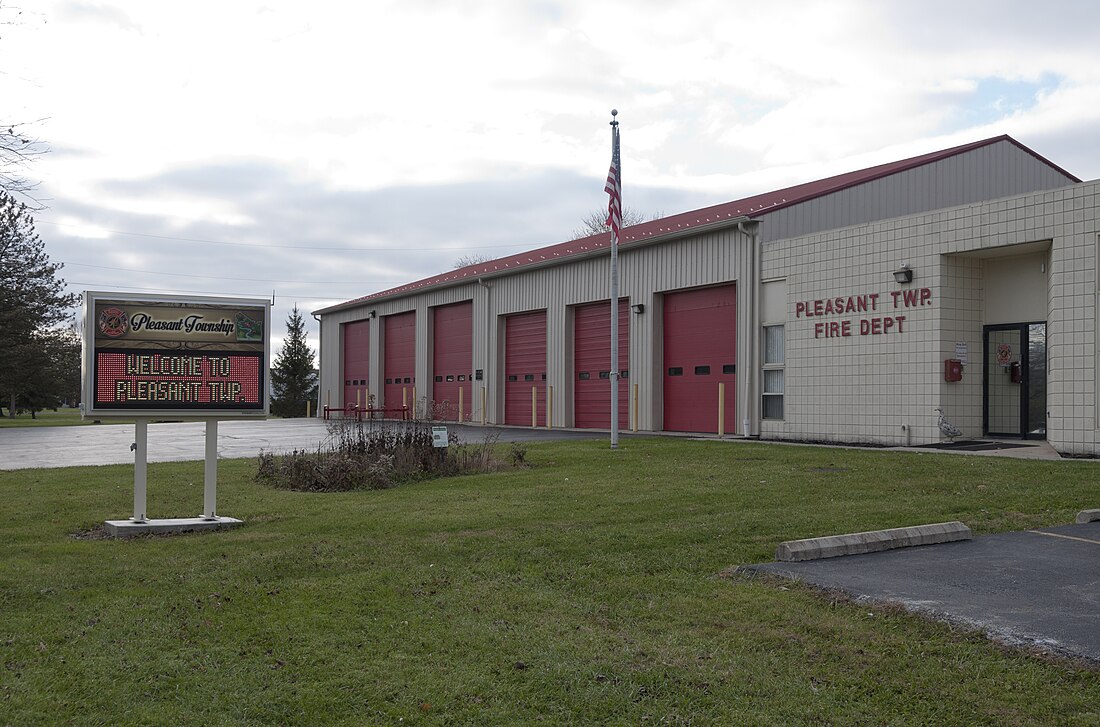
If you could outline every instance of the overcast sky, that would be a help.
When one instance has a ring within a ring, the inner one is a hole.
[[[273,325],[278,336],[294,302],[306,312],[450,269],[463,254],[504,254],[567,240],[581,217],[607,204],[602,188],[610,159],[609,109],[620,109],[625,203],[641,212],[670,214],[1006,133],[1083,179],[1100,178],[1100,3],[1089,1],[909,2],[851,1],[757,3],[720,1],[524,2],[517,0],[278,1],[0,0],[0,123],[25,122],[52,150],[29,171],[47,208],[37,216],[38,230],[72,291],[91,289],[277,297]],[[317,325],[307,316],[313,347]]]

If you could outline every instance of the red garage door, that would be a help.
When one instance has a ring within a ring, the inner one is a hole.
[[[471,371],[472,367],[472,320],[473,310],[472,301],[458,304],[437,307],[433,309],[433,372],[434,378],[432,395],[435,418],[454,421],[469,419],[472,403]],[[462,401],[462,412],[459,411],[460,397]]]
[[[391,408],[401,407],[405,402],[412,409],[414,404],[413,391],[415,383],[415,311],[384,317],[384,393],[384,407]]]
[[[507,316],[505,326],[505,424],[532,426],[532,388],[536,389],[537,425],[546,425],[546,314],[544,310],[536,312]]]
[[[718,383],[725,382],[725,419],[727,431],[736,431],[735,406],[736,356],[736,285],[718,287],[672,293],[664,295],[664,429],[673,431],[718,432]]]
[[[367,406],[366,400],[369,370],[369,346],[370,320],[363,320],[342,325],[343,347],[343,370],[344,386],[343,403]]]
[[[611,341],[610,301],[576,307],[574,319],[574,400],[575,426],[579,428],[610,428],[611,381],[610,377]],[[629,367],[629,307],[626,299],[620,299],[618,310],[619,369],[626,375]],[[620,428],[628,425],[628,378],[624,375],[620,382],[618,402]]]

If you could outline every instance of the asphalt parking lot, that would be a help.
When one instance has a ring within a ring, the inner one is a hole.
[[[134,455],[129,446],[134,442],[135,428],[128,424],[14,428],[0,429],[0,470],[51,467],[134,463]],[[253,421],[221,421],[218,425],[218,458],[255,457],[261,450],[280,453],[294,449],[314,449],[330,435],[328,422],[314,418]],[[148,428],[148,462],[200,460],[205,457],[205,424],[201,422],[151,423]],[[609,438],[609,432],[458,425],[452,423],[445,426],[458,437],[460,443],[477,443],[489,436],[497,436],[501,442],[536,441]],[[392,426],[400,423],[381,423],[377,426]]]
[[[910,611],[982,631],[995,640],[1014,646],[1033,647],[1100,665],[1100,521],[975,537],[971,540],[803,562],[776,562],[741,567],[743,572],[772,574],[844,593],[860,601],[900,605]]]

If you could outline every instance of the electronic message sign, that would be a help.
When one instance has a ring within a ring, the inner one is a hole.
[[[203,418],[264,417],[268,412],[268,374],[270,303],[265,299],[150,296],[104,292],[84,292],[83,416],[162,416]]]

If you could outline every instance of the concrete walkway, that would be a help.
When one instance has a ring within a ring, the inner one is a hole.
[[[126,464],[135,461],[129,445],[134,442],[134,426],[127,424],[81,426],[8,428],[0,429],[0,470],[87,465]],[[329,436],[328,422],[315,418],[219,422],[218,458],[254,457],[261,451],[285,452],[295,449],[314,449]],[[201,422],[149,424],[149,462],[200,460],[205,456],[205,424]],[[523,427],[460,425],[446,424],[462,443],[476,443],[495,435],[503,442],[609,438],[608,431],[565,429],[534,429]],[[1059,454],[1045,441],[1029,440],[1024,447],[1018,442],[1005,442],[1008,448],[977,451],[940,450],[923,447],[880,449],[876,451],[902,451],[970,456],[996,456],[1026,459],[1059,460]],[[621,433],[620,437],[645,436],[671,436],[713,440],[717,438],[688,433],[640,432],[636,434]],[[721,440],[735,445],[749,441],[739,437],[728,437]],[[768,441],[788,446],[831,446]]]
[[[856,449],[872,451],[900,451],[922,453],[949,454],[967,456],[1002,457],[1021,459],[1059,460],[1063,459],[1055,449],[1045,440],[1005,440],[1001,441],[985,439],[981,441],[990,445],[989,449],[972,450],[945,448],[941,449],[928,446],[894,447],[879,447],[837,443],[780,441],[776,440],[747,440],[741,437],[726,437],[719,440],[733,444],[749,441],[761,441],[766,443],[788,446],[817,447],[834,447],[842,449]],[[703,435],[683,433],[657,432],[645,433],[652,436],[668,435],[683,436],[704,441],[719,439],[714,435]]]
[[[1059,460],[1063,459],[1053,447],[1046,440],[997,440],[983,439],[982,442],[988,443],[989,448],[974,450],[939,448],[928,446],[901,448],[891,448],[900,450],[944,454],[958,454],[970,456],[980,456],[1007,457],[1021,459]]]
[[[9,428],[0,429],[0,470],[88,465],[126,464],[134,462],[134,455],[130,448],[135,439],[135,427],[127,423],[80,426]],[[218,423],[218,455],[221,459],[252,457],[263,451],[282,453],[295,449],[316,449],[329,435],[328,423],[320,419],[271,419],[264,421],[223,421]],[[205,456],[205,422],[187,422],[183,423],[155,423],[148,426],[148,462],[202,460]],[[495,434],[501,442],[574,439],[595,439],[608,437],[607,432],[556,429],[552,430],[508,427],[485,427],[447,424],[463,443],[478,443]]]

